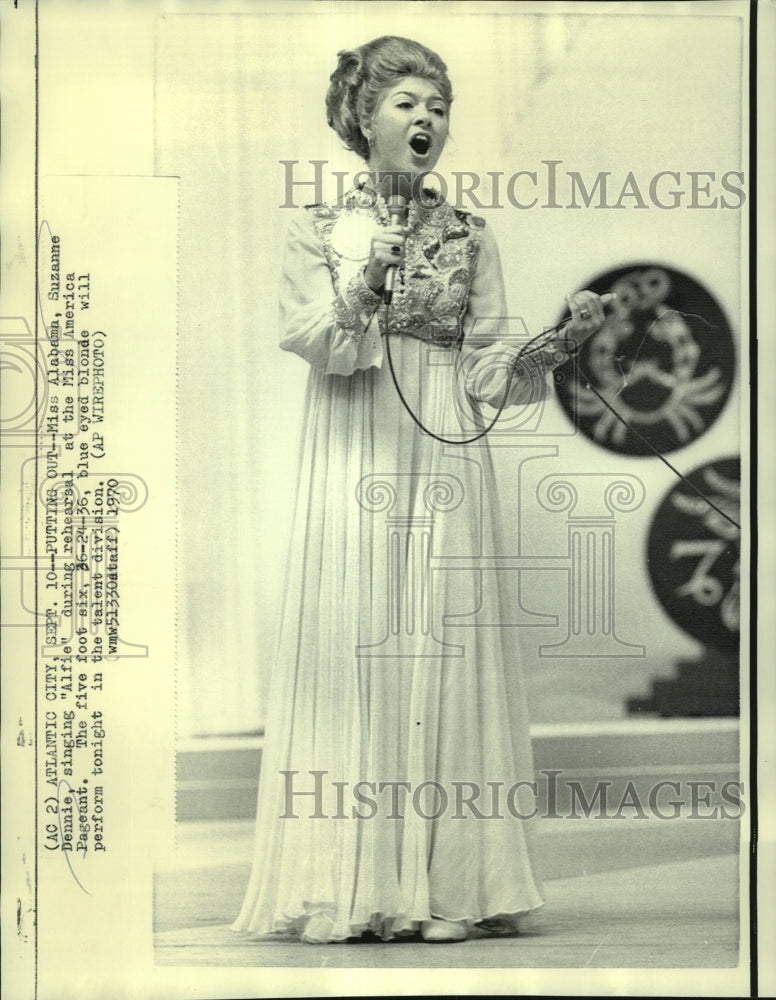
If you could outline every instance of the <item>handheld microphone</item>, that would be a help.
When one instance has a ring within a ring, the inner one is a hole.
[[[387,201],[387,206],[390,216],[390,222],[391,226],[400,224],[407,216],[408,207],[406,198],[400,194],[394,194]],[[391,302],[396,271],[398,265],[392,265],[386,271],[383,295],[384,302],[387,306]]]
[[[401,172],[397,172],[390,175],[390,194],[386,202],[391,225],[398,225],[407,218],[409,199],[411,195],[411,185],[409,176]],[[386,305],[390,304],[392,297],[396,271],[398,265],[391,265],[386,272],[384,287],[383,298]]]

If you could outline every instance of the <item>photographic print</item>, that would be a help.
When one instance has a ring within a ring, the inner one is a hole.
[[[757,709],[770,689],[755,674],[757,307],[757,213],[772,193],[755,182],[758,45],[774,14],[749,3],[232,2],[18,3],[3,8],[4,58],[3,364],[4,904],[8,996],[224,997],[430,994],[757,996],[756,903],[768,897],[749,850],[758,826]]]

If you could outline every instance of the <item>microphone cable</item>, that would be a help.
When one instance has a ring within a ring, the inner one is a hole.
[[[424,425],[411,408],[402,391],[396,375],[390,345],[390,303],[386,303],[385,318],[386,330],[384,336],[386,347],[386,353],[393,382],[397,393],[405,409],[417,426],[425,433],[434,439],[444,444],[466,446],[482,439],[492,430],[499,419],[505,407],[516,371],[517,362],[521,359],[525,350],[532,344],[533,340],[528,342],[511,365],[503,398],[495,415],[488,426],[472,437],[465,439],[454,439],[446,438],[430,430]]]
[[[503,398],[490,424],[475,436],[460,440],[446,438],[431,431],[424,425],[411,408],[402,391],[395,370],[390,345],[390,301],[385,303],[385,329],[384,336],[390,372],[398,396],[405,409],[417,426],[427,435],[443,444],[458,446],[469,445],[484,438],[495,426],[505,407],[519,362],[525,357],[543,350],[542,339],[550,338],[569,322],[571,317],[564,318],[560,323],[537,334],[522,347],[510,367]],[[628,422],[602,395],[592,384],[592,380],[583,370],[579,362],[577,350],[569,350],[569,357],[578,375],[606,408],[654,454],[673,472],[676,477],[688,486],[716,512],[740,531],[742,527],[664,457],[654,445]],[[378,303],[372,314],[371,321],[382,303]]]

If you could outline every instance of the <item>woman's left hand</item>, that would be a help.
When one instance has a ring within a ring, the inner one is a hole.
[[[562,332],[579,345],[601,327],[605,318],[605,306],[616,299],[615,293],[606,293],[600,296],[589,290],[582,290],[566,297],[571,315],[571,320],[564,328]]]

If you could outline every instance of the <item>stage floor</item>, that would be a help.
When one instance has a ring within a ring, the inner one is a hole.
[[[739,824],[733,820],[651,819],[643,820],[581,819],[545,820],[540,844],[540,866],[547,901],[530,932],[512,937],[474,936],[462,943],[435,948],[416,939],[317,946],[291,941],[252,941],[231,932],[229,925],[238,911],[248,876],[252,834],[251,822],[201,822],[180,824],[175,859],[156,875],[154,898],[155,960],[158,965],[277,968],[731,968],[739,964]]]

